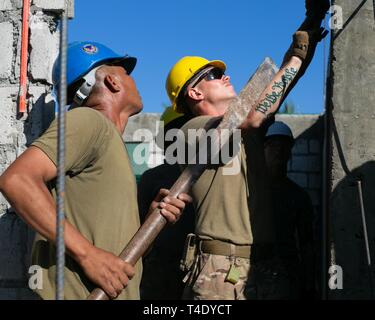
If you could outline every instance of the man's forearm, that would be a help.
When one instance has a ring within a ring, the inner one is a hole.
[[[302,63],[301,59],[297,57],[292,57],[289,62],[284,65],[276,75],[272,82],[268,86],[261,96],[259,102],[255,108],[255,112],[260,113],[267,117],[271,114],[274,114],[279,108],[282,100],[286,91],[297,75]]]
[[[6,177],[7,181],[2,183],[2,191],[4,195],[20,217],[36,231],[51,242],[55,242],[56,238],[56,213],[55,202],[42,180],[38,181],[31,177],[13,174],[11,177]],[[91,245],[87,239],[76,230],[67,220],[65,223],[65,241],[67,252],[74,259],[78,262],[86,256],[87,252]]]
[[[285,62],[282,68],[278,72],[271,83],[266,88],[261,95],[256,106],[251,110],[241,128],[245,129],[248,128],[259,128],[267,118],[273,114],[276,113],[285,97],[286,92],[297,76],[302,64],[302,60],[298,57],[292,56],[288,62]]]

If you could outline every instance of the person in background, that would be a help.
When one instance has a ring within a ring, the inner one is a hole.
[[[266,164],[270,180],[271,200],[275,222],[276,242],[276,254],[280,260],[282,273],[286,277],[286,281],[280,283],[279,290],[284,291],[286,297],[290,299],[296,299],[313,298],[315,293],[314,282],[314,264],[315,266],[313,244],[314,244],[313,233],[314,211],[310,197],[306,191],[287,177],[287,168],[294,143],[294,138],[291,130],[288,125],[280,121],[275,121],[268,129],[265,136],[264,149]]]

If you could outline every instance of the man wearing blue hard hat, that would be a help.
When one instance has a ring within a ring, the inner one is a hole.
[[[292,148],[294,144],[294,138],[291,130],[288,125],[280,121],[275,121],[268,129],[265,136],[264,146],[266,163],[270,179],[272,205],[275,222],[276,242],[276,254],[279,259],[281,270],[279,273],[283,280],[276,283],[268,282],[273,287],[273,291],[281,292],[284,297],[290,299],[314,298],[314,264],[313,241],[313,208],[310,197],[306,191],[287,176],[287,168],[291,155]]]
[[[136,64],[137,58],[126,55],[120,55],[116,53],[109,48],[97,42],[74,42],[69,45],[68,54],[67,75],[67,82],[68,92],[67,103],[71,104],[75,107],[81,105],[83,101],[87,98],[95,83],[95,74],[98,68],[104,64],[123,67],[128,75],[130,75]],[[53,73],[52,77],[55,88],[58,88],[60,80],[60,64],[57,59],[53,69]]]
[[[139,299],[139,286],[141,275],[141,262],[134,267],[121,260],[118,256],[137,230],[140,224],[138,211],[135,179],[122,138],[128,118],[142,110],[142,102],[134,81],[130,75],[136,63],[136,58],[117,54],[102,44],[94,42],[75,42],[68,46],[67,76],[68,102],[74,108],[67,112],[65,142],[66,147],[65,166],[65,213],[66,219],[65,228],[66,262],[64,272],[65,276],[64,299],[85,299],[95,287],[101,287],[111,298],[128,299]],[[33,264],[42,269],[42,282],[36,291],[44,299],[54,299],[56,270],[55,249],[56,212],[55,208],[57,164],[57,124],[55,120],[44,134],[33,143],[5,172],[0,178],[0,190],[18,213],[37,233],[33,248]],[[161,212],[169,222],[175,222],[190,197],[182,193],[178,199],[167,198],[168,190],[161,189],[150,207],[160,206]],[[53,74],[55,89],[59,84],[59,68],[56,64]]]

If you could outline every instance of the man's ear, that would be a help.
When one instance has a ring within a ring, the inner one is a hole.
[[[196,88],[189,88],[187,94],[190,98],[196,101],[200,101],[204,99],[204,95],[202,91],[195,87]]]
[[[112,92],[118,92],[121,90],[121,86],[119,84],[119,79],[115,76],[111,74],[107,74],[104,79],[104,82],[107,88]]]

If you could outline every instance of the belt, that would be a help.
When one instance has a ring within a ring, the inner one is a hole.
[[[249,259],[250,257],[251,249],[251,245],[235,245],[231,243],[225,242],[218,240],[199,240],[199,247],[201,252],[210,254],[227,256],[231,256]]]

